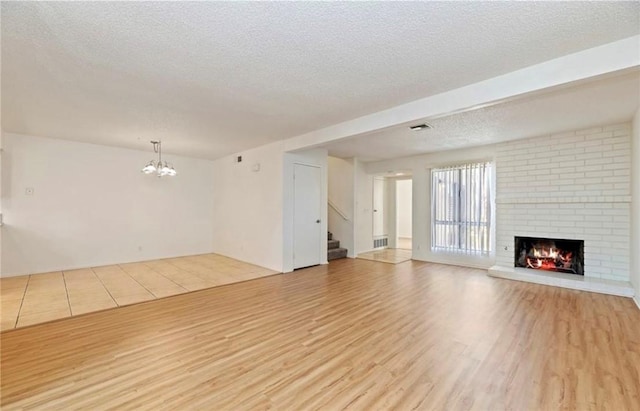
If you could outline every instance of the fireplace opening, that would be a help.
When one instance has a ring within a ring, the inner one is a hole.
[[[519,267],[542,270],[566,273],[584,275],[584,240],[573,240],[527,237],[519,237],[515,236],[515,267]]]

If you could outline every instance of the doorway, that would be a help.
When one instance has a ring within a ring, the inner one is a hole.
[[[294,244],[293,267],[295,269],[321,264],[322,237],[321,226],[321,192],[322,176],[320,167],[295,163],[294,168],[294,231],[293,236]]]
[[[404,173],[394,173],[390,176],[372,176],[372,221],[373,249],[357,254],[358,258],[387,263],[398,264],[411,260],[412,256],[412,178]]]

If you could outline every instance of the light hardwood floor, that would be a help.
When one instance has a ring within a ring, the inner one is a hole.
[[[200,255],[107,266],[6,278],[0,279],[0,329],[5,330],[140,302],[275,274],[277,272],[216,254]]]
[[[504,410],[640,410],[640,312],[630,299],[492,278],[483,271],[412,261],[394,265],[356,259],[341,259],[324,266],[249,281],[3,332],[1,336],[2,409],[65,409],[235,410],[250,409],[302,410],[320,409],[403,410]]]

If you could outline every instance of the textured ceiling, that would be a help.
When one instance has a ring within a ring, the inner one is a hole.
[[[347,158],[358,157],[363,161],[374,161],[460,148],[485,145],[504,141],[513,140],[626,121],[630,121],[640,103],[640,73],[636,72],[629,74],[601,79],[582,84],[499,104],[489,107],[431,120],[425,119],[434,128],[420,131],[411,131],[408,126],[421,122],[416,122],[342,140],[325,146],[332,156]]]
[[[146,149],[151,138],[162,138],[167,152],[213,158],[307,132],[574,52],[640,33],[640,2],[149,2],[2,2],[2,126],[5,131]]]

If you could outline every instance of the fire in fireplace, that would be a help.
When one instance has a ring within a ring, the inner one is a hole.
[[[551,239],[547,238],[521,237],[515,236],[515,267],[519,267],[575,274],[584,275],[584,240]]]

